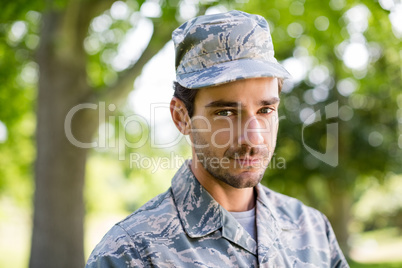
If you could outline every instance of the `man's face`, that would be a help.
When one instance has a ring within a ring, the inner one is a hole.
[[[254,187],[260,182],[273,154],[276,143],[278,124],[278,108],[279,102],[278,83],[276,78],[252,78],[229,83],[214,87],[200,89],[195,99],[194,106],[194,114],[191,121],[191,130],[190,137],[193,143],[193,160],[198,167],[205,170],[216,179],[236,188]]]

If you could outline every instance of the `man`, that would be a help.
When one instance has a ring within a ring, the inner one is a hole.
[[[171,103],[171,115],[176,126],[183,135],[189,135],[192,142],[192,160],[186,161],[173,178],[171,189],[150,201],[127,218],[114,226],[104,237],[94,250],[87,263],[87,267],[312,267],[348,267],[328,220],[319,212],[304,205],[299,201],[272,191],[259,184],[275,149],[278,126],[279,95],[283,79],[288,78],[288,72],[276,61],[268,25],[262,17],[237,11],[222,14],[201,16],[183,24],[172,33],[176,51],[176,74],[175,93]]]

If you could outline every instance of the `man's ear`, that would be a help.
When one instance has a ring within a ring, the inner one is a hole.
[[[177,128],[183,135],[187,135],[190,133],[191,127],[191,123],[189,115],[184,103],[179,99],[177,97],[173,97],[170,104],[170,110],[173,121]]]

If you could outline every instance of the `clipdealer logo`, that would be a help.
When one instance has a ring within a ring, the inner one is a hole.
[[[321,161],[333,167],[338,166],[339,162],[339,123],[330,123],[326,124],[326,151],[323,153],[313,149],[313,148],[306,144],[305,139],[304,132],[306,128],[314,124],[323,120],[321,115],[321,111],[317,110],[312,114],[303,122],[302,131],[302,141],[303,145],[308,152],[316,158]],[[337,118],[339,115],[338,100],[325,106],[325,120],[333,118]]]
[[[99,104],[89,103],[85,103],[76,105],[67,113],[64,124],[65,132],[67,138],[71,144],[80,148],[117,148],[119,153],[119,160],[125,160],[126,156],[125,152],[127,148],[137,149],[145,145],[148,141],[149,136],[151,136],[151,148],[168,148],[178,144],[184,136],[179,135],[172,141],[166,143],[156,144],[156,135],[154,128],[150,128],[147,119],[139,115],[135,114],[128,116],[108,116],[108,120],[106,121],[106,109],[112,112],[116,109],[116,105],[112,104],[106,106],[105,102],[99,102]],[[318,122],[338,117],[339,114],[338,101],[325,105],[325,119],[322,117],[321,110],[317,110],[305,119],[302,126],[302,142],[305,149],[313,156],[319,160],[333,167],[339,166],[339,127],[337,122],[326,124],[326,151],[322,153],[312,148],[305,140],[305,130],[312,125]],[[82,109],[87,109],[98,110],[98,118],[100,126],[98,130],[99,137],[97,141],[85,143],[78,140],[73,135],[71,126],[74,115]],[[130,123],[139,126],[140,138],[135,142],[130,142],[126,136],[126,130]],[[108,138],[110,133],[114,131],[110,129],[103,122],[107,122],[111,125],[115,125],[117,119],[124,128],[118,132],[117,145],[115,140]],[[155,110],[161,108],[169,109],[170,104],[158,103],[150,105],[151,111],[151,125],[156,123],[155,119],[156,115]],[[138,155],[135,155],[134,162],[138,160]],[[285,119],[282,115],[278,120]],[[200,131],[205,131],[211,128],[207,128]],[[218,147],[223,145],[215,144]],[[149,135],[146,130],[150,130]]]

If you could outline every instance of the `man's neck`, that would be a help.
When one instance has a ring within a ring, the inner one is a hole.
[[[247,211],[255,207],[255,199],[254,188],[243,188],[241,189],[235,188],[220,180],[215,178],[206,170],[199,163],[195,165],[193,160],[191,164],[191,169],[196,178],[199,182],[219,204],[228,211],[235,212]]]

